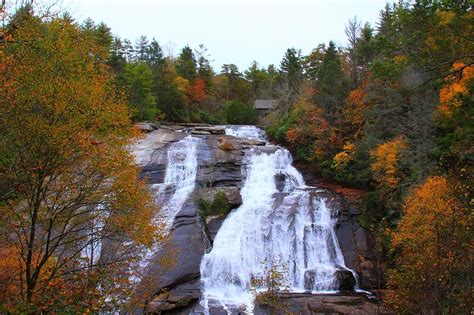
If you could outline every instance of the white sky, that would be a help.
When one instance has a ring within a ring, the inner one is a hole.
[[[172,51],[176,56],[182,47],[188,44],[194,49],[203,44],[208,48],[214,69],[219,72],[222,64],[233,63],[242,71],[248,67],[253,60],[264,66],[272,63],[278,65],[286,49],[292,47],[300,49],[307,55],[318,43],[334,40],[339,46],[345,44],[344,27],[349,19],[357,16],[359,20],[373,24],[377,21],[379,13],[385,6],[386,0],[224,0],[63,0],[63,5],[79,22],[90,16],[95,22],[105,22],[115,35],[135,41],[142,34],[150,38],[155,37],[165,51]]]

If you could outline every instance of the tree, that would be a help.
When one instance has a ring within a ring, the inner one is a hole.
[[[158,42],[157,42],[155,38],[153,38],[151,42],[147,48],[147,54],[146,61],[150,67],[154,70],[155,73],[156,69],[160,69],[164,64],[164,57],[162,49]]]
[[[182,50],[176,62],[176,71],[178,75],[186,79],[191,81],[196,77],[197,71],[197,67],[196,60],[194,54],[192,50],[189,46],[185,46]]]
[[[284,114],[288,114],[290,109],[294,102],[298,99],[301,85],[303,82],[303,73],[301,51],[298,51],[294,48],[289,48],[286,52],[281,61],[280,66],[280,76],[281,82],[283,86],[283,92],[284,94],[282,102],[283,107],[281,110]]]
[[[288,272],[289,272],[287,264],[281,262],[281,257],[277,259],[273,258],[270,262],[267,258],[261,263],[263,271],[261,274],[251,276],[251,292],[254,297],[256,304],[265,308],[269,308],[270,314],[286,314],[286,310],[289,306],[280,298],[279,293],[285,293],[289,291],[290,287],[288,276]]]
[[[466,314],[472,310],[473,304],[471,293],[472,262],[473,224],[472,209],[470,209],[468,187],[455,181],[451,181],[441,176],[434,176],[427,179],[422,185],[415,187],[411,194],[405,199],[404,208],[404,215],[401,220],[398,229],[393,233],[392,244],[396,257],[394,267],[389,274],[389,287],[393,290],[387,299],[400,314],[408,314],[433,312],[441,314]]]
[[[212,80],[214,73],[209,61],[210,56],[209,56],[207,48],[206,49],[202,43],[197,51],[196,49],[197,61],[197,76],[205,82],[205,89],[206,93],[210,93],[212,86]]]
[[[136,121],[143,120],[153,120],[157,114],[156,99],[152,92],[153,84],[153,78],[151,68],[144,62],[134,62],[126,64],[123,75],[128,94],[128,101],[133,111],[132,119]]]
[[[159,80],[155,80],[155,86],[154,90],[156,94],[158,109],[164,114],[166,119],[170,121],[187,121],[185,106],[185,95],[179,89],[176,80],[176,71],[168,59],[166,63],[162,69]]]
[[[134,59],[138,61],[142,61],[143,62],[147,61],[148,57],[148,48],[149,42],[147,38],[148,37],[141,35],[136,41],[135,46],[135,50],[134,48],[135,54]]]
[[[17,28],[8,29],[8,35],[15,39],[15,45],[2,45],[0,52],[0,92],[4,95],[0,109],[0,218],[0,241],[1,257],[12,253],[18,257],[18,282],[9,283],[17,288],[20,294],[3,297],[2,305],[25,306],[10,311],[30,313],[70,311],[77,312],[97,310],[105,306],[98,301],[115,301],[117,290],[101,291],[109,280],[119,279],[110,270],[122,270],[119,266],[134,257],[126,254],[126,247],[122,247],[106,261],[99,259],[106,249],[98,250],[105,239],[124,240],[135,246],[152,245],[156,229],[151,220],[155,208],[153,199],[143,182],[138,179],[139,171],[127,149],[134,134],[129,121],[129,112],[125,101],[115,89],[107,65],[95,57],[102,53],[94,41],[76,26],[66,20],[51,18],[47,23],[35,16],[28,16]]]
[[[258,115],[253,107],[254,106],[242,104],[238,101],[234,100],[235,101],[229,101],[225,103],[224,108],[227,123],[232,124],[251,125],[256,124],[258,119]]]
[[[235,64],[224,64],[222,67],[221,74],[227,78],[222,82],[226,83],[226,87],[225,100],[237,100],[242,103],[250,103],[252,99],[250,87],[249,83],[244,80],[241,73],[238,68]]]
[[[254,99],[261,98],[262,95],[264,95],[264,89],[268,79],[265,69],[260,69],[258,64],[255,60],[251,65],[248,70],[246,70],[244,74],[246,80],[250,83]]]
[[[333,125],[339,118],[340,112],[344,104],[345,92],[343,88],[343,75],[341,67],[340,56],[333,41],[330,41],[328,46],[324,54],[317,76],[318,79],[315,85],[316,91],[314,102],[321,105],[329,122]]]

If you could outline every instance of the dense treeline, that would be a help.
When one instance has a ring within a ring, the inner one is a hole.
[[[280,107],[267,131],[273,138],[291,148],[299,159],[308,163],[324,178],[368,191],[362,203],[364,214],[363,225],[374,231],[376,250],[389,269],[387,283],[389,289],[386,300],[399,312],[410,314],[432,311],[453,314],[469,313],[472,308],[473,219],[472,215],[473,133],[474,46],[473,39],[474,14],[468,1],[420,1],[402,1],[384,8],[375,27],[352,20],[346,25],[349,46],[338,48],[331,42],[327,45],[321,44],[307,56],[300,56],[292,50],[288,51],[281,65],[282,69],[288,69],[289,81],[286,98],[280,98]]]

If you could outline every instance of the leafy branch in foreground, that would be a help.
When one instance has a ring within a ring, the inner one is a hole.
[[[46,22],[27,9],[14,19],[15,27],[7,26],[5,31],[15,42],[2,46],[0,52],[0,91],[2,98],[0,113],[0,263],[8,272],[0,276],[5,289],[0,293],[1,312],[69,312],[98,311],[124,301],[130,286],[129,268],[136,256],[136,247],[150,246],[156,239],[156,227],[150,222],[156,206],[144,182],[138,180],[139,170],[126,148],[136,135],[130,124],[128,107],[121,94],[116,91],[98,43],[67,19],[51,18]]]

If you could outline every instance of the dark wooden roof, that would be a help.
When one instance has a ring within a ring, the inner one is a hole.
[[[273,109],[275,106],[275,101],[273,100],[256,100],[254,104],[255,109]]]

